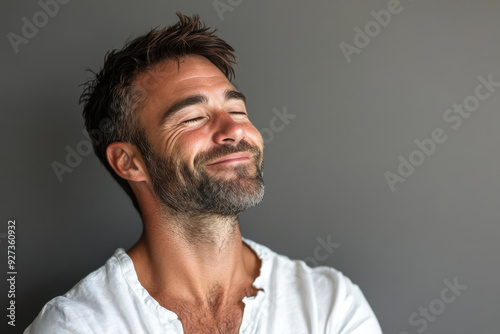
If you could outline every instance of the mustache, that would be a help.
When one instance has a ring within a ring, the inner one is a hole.
[[[242,152],[246,152],[250,153],[252,157],[257,157],[259,160],[262,155],[262,152],[260,148],[254,145],[249,144],[247,141],[241,140],[236,146],[227,144],[225,145],[215,147],[209,151],[203,152],[197,155],[194,160],[194,166],[197,167],[202,165],[208,162],[230,154]]]

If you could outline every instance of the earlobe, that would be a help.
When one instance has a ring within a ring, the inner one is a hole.
[[[146,180],[146,175],[144,171],[144,167],[143,162],[135,147],[128,143],[116,142],[108,145],[106,152],[108,162],[115,172],[121,177],[128,180],[137,182]]]

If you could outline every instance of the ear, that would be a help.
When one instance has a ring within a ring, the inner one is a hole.
[[[107,147],[106,154],[108,162],[115,172],[121,177],[130,181],[138,182],[147,180],[147,175],[144,163],[141,155],[136,147],[129,143],[118,142],[114,142]]]

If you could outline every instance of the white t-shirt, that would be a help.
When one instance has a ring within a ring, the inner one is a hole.
[[[251,247],[262,261],[260,275],[254,280],[254,286],[259,289],[256,296],[242,298],[245,305],[239,333],[244,334],[274,333],[278,334],[291,333],[303,334],[310,333],[338,333],[381,334],[382,332],[375,316],[359,288],[341,273],[332,268],[326,267],[311,268],[299,260],[291,260],[287,257],[276,253],[266,247],[248,239],[242,238],[245,243]],[[104,333],[108,334],[143,333],[183,333],[183,328],[175,313],[161,306],[139,282],[132,260],[121,247],[103,266],[90,274],[64,295],[54,298],[46,304],[31,325],[25,330],[24,334]]]

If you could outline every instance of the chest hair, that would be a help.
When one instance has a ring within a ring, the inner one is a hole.
[[[245,305],[242,300],[244,296],[256,296],[258,289],[252,286],[237,294],[237,297],[232,298],[230,303],[223,305],[221,301],[223,296],[220,292],[216,292],[210,295],[206,304],[202,306],[202,303],[195,304],[182,301],[167,300],[165,299],[159,301],[162,306],[177,314],[178,318],[182,324],[185,334],[238,334],[242,319]]]

